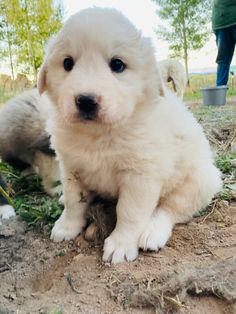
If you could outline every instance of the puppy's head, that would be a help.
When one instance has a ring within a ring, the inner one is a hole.
[[[162,93],[162,85],[156,69],[154,54],[150,41],[142,37],[132,24],[118,11],[111,9],[90,8],[76,14],[69,19],[59,34],[49,42],[44,62],[40,70],[38,84],[40,93],[47,91],[56,108],[57,112],[69,123],[83,123],[87,122],[111,124],[127,120],[140,106],[144,106],[154,102],[154,98]]]

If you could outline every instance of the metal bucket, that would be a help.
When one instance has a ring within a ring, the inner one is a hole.
[[[225,85],[221,85],[223,86],[205,87],[200,89],[202,93],[203,97],[203,105],[210,106],[208,105],[220,106],[225,105],[226,101],[227,86]]]

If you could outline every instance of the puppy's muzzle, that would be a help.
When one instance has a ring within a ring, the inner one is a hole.
[[[75,99],[75,103],[81,119],[88,120],[93,120],[97,117],[99,105],[97,101],[97,97],[95,95],[89,94],[79,94]]]

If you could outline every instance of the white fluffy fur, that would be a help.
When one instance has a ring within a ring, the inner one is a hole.
[[[90,192],[94,191],[106,197],[117,197],[117,224],[111,235],[105,240],[103,259],[114,263],[133,260],[137,257],[139,247],[157,250],[165,245],[169,238],[174,224],[190,219],[193,213],[206,206],[221,187],[220,173],[213,164],[210,148],[201,127],[179,99],[173,94],[163,89],[150,41],[142,37],[129,21],[118,12],[111,9],[92,8],[80,12],[70,18],[60,33],[49,44],[38,82],[40,93],[46,91],[52,102],[49,109],[48,131],[51,133],[53,146],[60,162],[65,208],[62,215],[53,228],[51,238],[56,241],[72,239],[79,234],[85,223],[84,215],[87,205],[85,200],[89,198]],[[92,121],[83,121],[75,105],[75,97],[85,93],[95,94],[99,100],[99,109],[97,118]],[[118,57],[126,63],[127,67],[123,73],[113,73],[109,67],[109,60],[114,57]],[[73,70],[67,73],[63,67],[63,59],[71,55],[75,62]]]
[[[0,206],[0,217],[3,219],[8,219],[16,215],[15,212],[14,208],[10,205],[7,204],[5,205]]]
[[[169,59],[167,60],[163,60],[158,62],[157,65],[160,72],[163,80],[166,86],[168,87],[168,83],[172,81],[173,88],[177,95],[182,99],[183,99],[184,94],[187,82],[187,79],[184,67],[183,66],[180,62],[176,60]]]

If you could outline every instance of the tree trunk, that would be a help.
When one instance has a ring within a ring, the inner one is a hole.
[[[37,80],[37,70],[35,64],[35,57],[33,49],[32,44],[31,32],[29,19],[28,6],[27,0],[24,1],[25,5],[26,22],[27,32],[27,39],[28,51],[31,62],[31,65],[33,69],[34,81],[35,83]]]
[[[184,59],[185,69],[187,81],[187,86],[190,86],[189,77],[188,60],[188,50],[186,34],[186,27],[184,13],[183,15],[183,43],[184,55]]]
[[[14,72],[13,57],[11,43],[9,36],[9,32],[7,35],[8,40],[7,38],[7,42],[8,46],[9,58],[10,62],[11,74],[13,81],[15,78]]]
[[[187,80],[187,86],[190,86],[189,76],[188,61],[188,52],[185,46],[184,49],[184,61],[186,74]]]
[[[10,64],[11,71],[11,75],[13,80],[15,79],[14,70],[13,60],[12,45],[11,36],[10,34],[8,22],[6,22],[6,30],[8,51]]]

